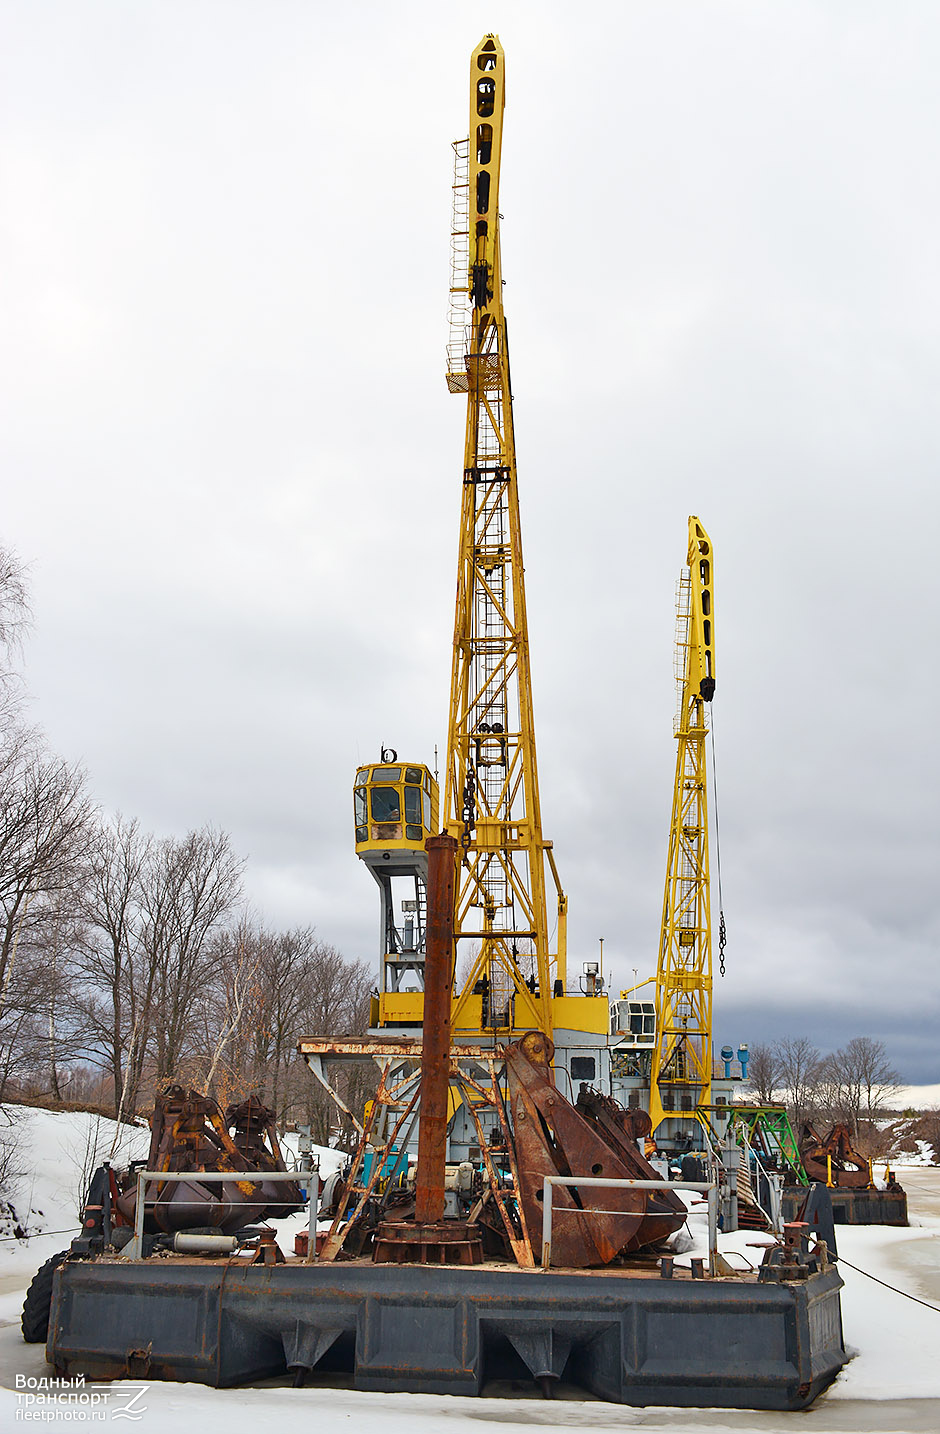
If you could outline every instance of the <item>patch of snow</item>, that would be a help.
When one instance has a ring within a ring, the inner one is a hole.
[[[311,1149],[311,1153],[318,1166],[321,1181],[341,1167],[349,1157],[345,1152],[314,1144]],[[299,1159],[299,1135],[295,1132],[289,1132],[278,1137],[282,1152],[289,1169],[295,1167]]]
[[[28,1239],[3,1238],[0,1242],[0,1277],[34,1270],[53,1254],[67,1247],[80,1228],[80,1207],[91,1173],[106,1158],[119,1167],[146,1156],[149,1148],[150,1130],[123,1124],[87,1112],[57,1112],[21,1106],[3,1106],[0,1111],[16,1138],[18,1168],[25,1172],[13,1182],[8,1196],[20,1227],[27,1231]]]
[[[905,1168],[928,1167],[936,1165],[932,1147],[928,1142],[921,1139],[916,1139],[917,1151],[902,1151],[889,1162],[893,1171],[903,1170]]]

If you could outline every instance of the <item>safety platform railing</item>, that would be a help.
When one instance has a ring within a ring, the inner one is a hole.
[[[308,1249],[315,1250],[316,1224],[319,1208],[319,1180],[317,1171],[253,1171],[164,1171],[138,1170],[134,1236],[122,1252],[125,1257],[134,1260],[143,1259],[143,1229],[145,1214],[145,1192],[147,1185],[154,1182],[229,1183],[249,1183],[260,1186],[269,1182],[293,1182],[307,1188],[309,1211],[308,1236]]]
[[[661,1180],[617,1179],[599,1177],[582,1177],[553,1175],[543,1177],[543,1211],[541,1268],[547,1271],[551,1264],[551,1247],[553,1216],[553,1190],[555,1186],[573,1187],[628,1188],[661,1192],[665,1189],[707,1192],[709,1275],[717,1275],[718,1182],[665,1181]],[[599,1214],[622,1215],[627,1212],[592,1209],[584,1212],[590,1215]],[[559,1209],[559,1213],[582,1213],[576,1206],[572,1211]]]

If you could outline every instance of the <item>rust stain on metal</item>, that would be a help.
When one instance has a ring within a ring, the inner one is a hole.
[[[416,1179],[415,1225],[437,1225],[443,1218],[445,1206],[445,1172],[449,1082],[451,1066],[451,999],[454,970],[454,898],[457,840],[448,834],[428,837],[427,924],[418,1160]]]
[[[625,1110],[612,1098],[596,1091],[584,1089],[580,1094],[575,1106],[577,1113],[590,1120],[607,1143],[630,1172],[630,1179],[659,1180],[659,1174],[640,1152],[637,1143],[649,1133],[651,1121],[645,1109]],[[646,1213],[637,1232],[620,1253],[627,1253],[667,1238],[686,1220],[686,1208],[680,1197],[673,1191],[664,1188],[662,1192],[647,1192]]]
[[[470,1265],[483,1263],[484,1254],[479,1232],[470,1224],[448,1219],[435,1224],[417,1225],[409,1221],[385,1222],[376,1231],[372,1261],[378,1263],[445,1265]]]
[[[151,1124],[151,1143],[146,1167],[152,1170],[193,1173],[193,1181],[156,1183],[147,1209],[144,1228],[147,1233],[183,1231],[205,1225],[225,1234],[264,1218],[285,1216],[302,1205],[298,1184],[264,1182],[264,1172],[282,1172],[286,1169],[277,1139],[273,1113],[254,1096],[223,1111],[214,1099],[173,1083],[157,1093]],[[114,1202],[123,1217],[133,1224],[136,1202],[136,1178],[126,1179]],[[209,1186],[198,1183],[199,1172],[258,1171],[258,1180],[235,1180]]]
[[[373,1128],[381,1107],[380,1102],[376,1100],[372,1105],[363,1127],[361,1136],[354,1155],[347,1184],[347,1191],[354,1187],[364,1161],[365,1153]],[[347,1223],[346,1228],[342,1228],[346,1199],[341,1199],[338,1204],[337,1211],[329,1231],[320,1256],[321,1260],[329,1262],[335,1259],[341,1249],[351,1221]],[[307,1260],[312,1260],[315,1251],[308,1249]],[[383,1082],[388,1073],[387,1063],[382,1075]]]
[[[551,1081],[550,1064],[555,1048],[542,1032],[531,1031],[505,1051],[521,1200],[529,1230],[540,1228],[542,1215],[542,1182],[545,1175],[608,1177],[617,1180],[651,1178],[637,1151],[635,1158],[627,1143],[576,1110]],[[554,1202],[559,1215],[552,1238],[553,1263],[570,1269],[608,1263],[625,1248],[636,1249],[681,1227],[686,1209],[672,1210],[665,1187],[654,1217],[645,1191],[629,1187],[555,1187]]]
[[[310,1036],[298,1040],[297,1049],[301,1055],[327,1057],[334,1056],[359,1058],[378,1057],[400,1057],[421,1062],[424,1044],[421,1039],[402,1038],[388,1039],[377,1037],[350,1036],[346,1037]],[[453,1044],[450,1054],[454,1060],[474,1060],[478,1061],[494,1054],[493,1043]]]
[[[528,1252],[528,1259],[520,1260],[520,1264],[527,1264],[529,1259],[535,1264],[531,1241],[527,1226],[526,1215],[522,1200],[519,1198],[520,1182],[515,1146],[504,1099],[500,1087],[495,1062],[490,1060],[489,1068],[502,1137],[507,1151],[514,1188],[517,1194],[517,1210],[525,1248]]]
[[[810,1122],[805,1122],[801,1130],[800,1155],[809,1180],[851,1189],[871,1189],[872,1181],[869,1161],[852,1147],[850,1130],[845,1124],[834,1124],[825,1137],[821,1137]]]
[[[338,1209],[320,1256],[321,1261],[329,1262],[337,1258],[351,1230],[357,1225],[373,1194],[383,1171],[387,1157],[395,1147],[395,1142],[405,1122],[417,1103],[418,1095],[417,1089],[400,1116],[387,1142],[376,1153],[369,1181],[359,1194],[359,1200],[352,1214],[341,1228],[343,1212],[347,1204],[346,1198],[340,1200]],[[375,1115],[381,1107],[379,1102],[375,1100],[366,1131],[361,1141],[346,1190],[353,1191],[354,1181],[360,1167]],[[312,1257],[308,1249],[308,1260]]]
[[[481,1154],[488,1178],[490,1191],[499,1211],[511,1249],[520,1267],[531,1268],[536,1265],[525,1225],[522,1203],[518,1196],[518,1180],[512,1190],[504,1188],[494,1167],[481,1124],[468,1092],[464,1098],[474,1124]],[[515,1225],[508,1202],[514,1199],[519,1215],[519,1227]]]

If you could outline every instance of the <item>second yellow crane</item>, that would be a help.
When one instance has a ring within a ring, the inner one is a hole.
[[[687,565],[680,578],[677,607],[676,666],[678,705],[674,731],[678,744],[656,983],[655,1032],[650,1082],[650,1112],[653,1134],[668,1120],[671,1135],[679,1125],[692,1133],[696,1125],[695,1107],[710,1101],[712,1073],[711,1003],[712,999],[712,966],[706,759],[707,713],[715,691],[714,564],[712,544],[699,518],[689,518]]]

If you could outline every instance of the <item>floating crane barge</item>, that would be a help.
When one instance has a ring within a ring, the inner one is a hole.
[[[258,1207],[261,1169],[269,1208],[288,1174],[257,1137],[241,1173],[218,1117],[216,1166],[198,1162],[203,1116],[191,1114],[190,1158],[138,1174],[136,1197],[104,1175],[88,1196],[84,1234],[55,1272],[46,1355],[61,1376],[189,1380],[224,1387],[290,1373],[297,1384],[342,1372],[361,1390],[483,1394],[501,1379],[530,1377],[547,1395],[583,1393],[630,1405],[796,1409],[807,1407],[844,1364],[838,1270],[820,1227],[794,1220],[747,1271],[732,1270],[718,1252],[719,1177],[683,1184],[708,1207],[709,1253],[680,1268],[666,1242],[686,1223],[687,1205],[640,1150],[652,1127],[648,1111],[621,1107],[611,1096],[610,1008],[595,966],[572,991],[566,965],[566,902],[539,808],[511,398],[499,245],[498,196],[505,60],[496,36],[486,35],[471,57],[471,137],[456,146],[453,303],[447,386],[469,398],[444,808],[430,769],[387,752],[357,773],[354,795],[357,852],[381,888],[383,951],[367,1037],[308,1037],[298,1046],[313,1075],[330,1090],[335,1063],[370,1058],[381,1075],[364,1115],[342,1107],[359,1132],[358,1148],[329,1202],[333,1221],[284,1260],[263,1231],[238,1229],[239,1189],[248,1219]],[[172,1180],[186,1178],[192,1203],[206,1180],[195,1222],[204,1223],[213,1198],[231,1235],[185,1229],[186,1199],[172,1200]],[[556,893],[556,945],[550,951],[547,871]],[[706,958],[695,967],[696,991],[711,992]],[[708,1095],[710,1056],[706,1043],[697,1087]],[[656,1096],[674,1078],[665,1067]]]

